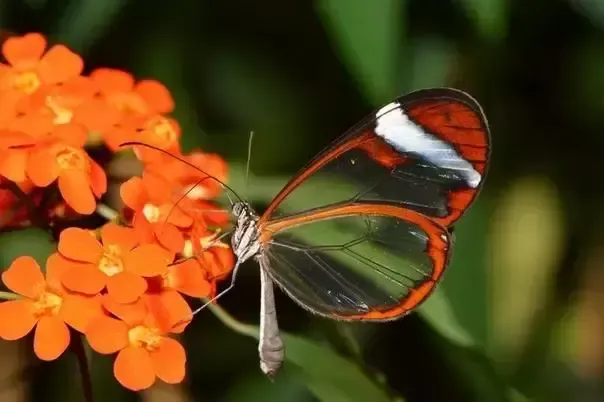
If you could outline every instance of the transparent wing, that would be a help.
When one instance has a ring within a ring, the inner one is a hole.
[[[293,178],[275,198],[261,219],[266,221],[292,215],[324,206],[359,201],[383,201],[418,211],[433,218],[443,225],[449,225],[456,221],[473,201],[484,179],[489,157],[489,135],[486,119],[478,103],[464,92],[445,88],[418,91],[401,97],[369,116],[318,155]]]
[[[305,308],[315,313],[333,318],[363,320],[387,320],[400,317],[415,307],[427,297],[442,275],[448,261],[451,239],[446,229],[415,211],[390,205],[359,203],[350,205],[321,209],[312,213],[275,221],[262,228],[265,244],[264,251],[265,267],[278,285],[293,299]]]

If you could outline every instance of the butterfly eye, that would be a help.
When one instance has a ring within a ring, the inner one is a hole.
[[[239,216],[242,214],[245,208],[242,202],[236,202],[233,206],[232,212],[234,216],[238,217]]]

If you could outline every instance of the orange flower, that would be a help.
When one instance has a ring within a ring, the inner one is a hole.
[[[66,275],[62,279],[63,285],[70,290],[94,296],[106,287],[110,297],[121,303],[130,303],[136,301],[147,289],[147,283],[144,278],[165,274],[168,269],[168,264],[172,263],[174,255],[156,244],[138,245],[138,239],[133,229],[119,226],[113,223],[108,223],[101,228],[101,241],[99,242],[91,231],[72,227],[61,232],[58,248],[59,253],[57,258],[66,271]]]
[[[17,182],[25,181],[26,175],[26,167],[30,157],[34,151],[40,150],[57,142],[64,142],[74,147],[81,147],[86,138],[86,133],[82,127],[75,125],[65,125],[57,126],[53,124],[52,116],[39,113],[33,113],[17,117],[10,123],[9,128],[0,133],[0,174],[12,181]]]
[[[98,114],[103,116],[106,123],[103,128],[105,141],[107,145],[112,151],[116,151],[121,143],[128,141],[135,141],[148,142],[166,149],[176,146],[180,133],[180,128],[174,120],[163,117],[163,114],[171,112],[174,108],[174,102],[167,88],[156,80],[142,80],[135,84],[134,79],[131,74],[118,70],[105,68],[101,68],[91,72],[91,78],[99,88],[100,96],[105,102],[105,106],[97,110]],[[167,141],[170,145],[164,145]]]
[[[89,77],[77,76],[60,85],[47,86],[43,87],[31,96],[25,101],[21,102],[19,112],[24,113],[37,113],[50,116],[54,125],[69,124],[80,124],[86,127],[89,132],[103,124],[97,120],[103,117],[98,114],[99,105],[94,96],[97,92],[97,88],[95,84]]]
[[[217,281],[225,279],[229,274],[233,268],[235,263],[235,257],[229,245],[224,242],[215,240],[219,233],[218,230],[215,234],[199,240],[203,251],[197,257],[206,271],[208,272],[208,278]]]
[[[121,197],[125,204],[134,214],[132,221],[144,244],[157,242],[171,251],[179,252],[183,249],[184,243],[183,235],[180,230],[184,230],[192,225],[193,221],[174,201],[172,184],[159,175],[145,172],[142,177],[134,177],[123,183],[120,189]]]
[[[82,148],[86,138],[86,133],[74,125],[61,125],[54,128],[55,135],[62,138],[69,137],[69,141],[54,142],[50,145],[42,147],[33,152],[27,160],[27,175],[36,186],[45,187],[57,180],[59,189],[63,198],[75,211],[81,214],[91,214],[96,208],[96,198],[100,198],[106,191],[107,179],[104,171]]]
[[[13,112],[19,101],[32,94],[44,86],[62,83],[81,74],[83,67],[82,58],[62,45],[54,45],[44,54],[47,44],[45,37],[38,33],[30,33],[23,36],[17,36],[9,38],[2,44],[2,53],[9,65],[0,63],[0,103],[5,111]]]
[[[223,280],[228,277],[234,266],[235,262],[235,258],[229,245],[222,241],[217,239],[221,230],[217,230],[214,234],[197,237],[191,237],[185,242],[185,246],[182,253],[184,257],[194,258],[197,262],[198,266],[205,272],[205,278],[210,282],[212,289],[209,296],[214,296],[216,288],[216,282]]]
[[[164,322],[172,323],[173,326],[171,332],[178,333],[182,332],[192,319],[193,317],[191,308],[180,294],[196,298],[209,297],[212,293],[214,289],[212,285],[206,278],[206,273],[201,267],[198,262],[192,259],[188,259],[183,261],[169,266],[167,271],[163,275],[147,279],[149,286],[147,295],[148,299],[148,305],[153,314],[158,317]]]
[[[35,327],[34,344],[34,352],[41,360],[53,360],[57,358],[65,351],[70,341],[70,335],[67,324],[79,331],[83,331],[91,320],[104,314],[98,297],[88,297],[67,292],[60,284],[60,278],[66,273],[61,265],[57,265],[52,256],[48,259],[45,279],[38,264],[32,257],[22,256],[13,261],[11,265],[2,275],[2,280],[9,289],[24,297],[20,299],[0,303],[0,337],[6,340],[15,340],[24,337]]]
[[[116,378],[124,387],[136,391],[148,388],[159,378],[164,382],[173,384],[180,383],[185,377],[186,354],[182,345],[175,340],[166,336],[168,330],[167,323],[161,323],[155,315],[149,312],[147,299],[142,297],[138,303],[127,305],[117,305],[113,303],[105,303],[104,306],[119,319],[108,317],[97,317],[87,328],[86,335],[88,342],[92,349],[102,354],[112,354],[118,352],[114,365],[114,374]]]
[[[195,201],[212,199],[218,196],[222,191],[222,187],[220,182],[226,183],[228,178],[228,166],[222,157],[216,154],[206,153],[196,150],[189,154],[183,155],[176,154],[170,156],[151,150],[157,154],[162,155],[162,158],[156,158],[148,163],[146,167],[150,172],[154,172],[162,175],[172,182],[177,183],[181,186],[188,199]],[[209,174],[218,180],[208,177]],[[198,168],[197,170],[188,164],[190,164]]]

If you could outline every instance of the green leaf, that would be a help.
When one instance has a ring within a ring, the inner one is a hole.
[[[482,346],[486,345],[490,317],[488,307],[488,285],[487,270],[488,264],[487,251],[487,235],[491,213],[491,209],[487,194],[483,193],[454,227],[454,245],[450,264],[439,285],[449,301],[451,310],[460,326],[468,332],[477,345]]]
[[[358,81],[366,96],[374,103],[380,103],[397,95],[398,89],[395,84],[398,62],[403,46],[403,10],[404,2],[396,0],[375,0],[371,1],[349,0],[323,0],[318,3],[317,11],[333,41],[341,53],[341,57]]]
[[[57,31],[54,38],[59,41],[68,43],[71,48],[80,52],[86,49],[99,37],[103,34],[114,18],[128,2],[127,0],[105,0],[101,1],[93,0],[80,0],[69,2],[57,24]]]
[[[535,347],[531,352],[535,361],[543,361],[547,352],[546,339],[550,338],[551,320],[541,321],[551,314],[546,307],[552,298],[556,271],[563,257],[565,230],[559,191],[549,178],[544,176],[535,176],[520,179],[513,183],[500,200],[496,213],[491,218],[493,225],[490,240],[492,250],[489,288],[490,292],[490,315],[492,322],[490,345],[494,356],[502,366],[509,370],[518,364],[516,360],[526,353],[527,343],[536,336],[545,340],[527,344]]]
[[[320,345],[306,338],[285,333],[282,333],[286,347],[286,361],[295,365],[309,389],[322,401],[367,401],[378,402],[392,400],[385,390],[372,380],[368,376],[361,368],[348,359],[338,355],[328,347]]]
[[[277,401],[300,402],[310,402],[316,400],[313,395],[304,384],[301,378],[293,371],[286,367],[280,372],[277,380],[272,382],[258,371],[251,375],[246,376],[240,379],[233,385],[229,387],[228,395],[223,400],[226,402],[237,402],[241,401],[252,402]]]
[[[474,22],[479,33],[485,38],[491,40],[500,40],[505,36],[507,29],[508,7],[508,0],[463,0],[461,5],[465,6],[467,12]]]
[[[285,344],[285,370],[292,370],[303,379],[306,386],[320,401],[361,401],[384,402],[392,400],[385,390],[374,381],[356,364],[350,360],[339,355],[330,348],[304,337],[290,334],[282,331],[281,336]],[[259,340],[259,327],[255,325],[250,325],[239,322],[224,309],[216,305],[209,305],[210,311],[228,327],[238,333]],[[280,381],[278,376],[276,381]]]
[[[45,266],[47,257],[56,250],[56,245],[51,235],[46,231],[36,228],[25,229],[2,233],[0,235],[0,269],[6,269],[17,257],[26,255],[31,256],[39,263],[41,267]]]
[[[446,86],[451,75],[451,71],[455,66],[454,60],[458,56],[452,43],[448,40],[436,37],[419,37],[409,44],[409,51],[410,55],[407,59],[407,69],[400,71],[401,77],[401,82],[405,82],[405,90],[409,91],[416,90],[428,87],[435,87]]]
[[[432,295],[425,301],[419,309],[419,313],[430,323],[433,328],[443,336],[447,338],[451,341],[461,346],[472,346],[475,342],[470,334],[459,322],[443,289],[436,289]]]

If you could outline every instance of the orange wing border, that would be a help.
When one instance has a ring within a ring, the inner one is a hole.
[[[400,318],[421,304],[431,293],[444,274],[449,261],[453,240],[452,236],[447,229],[430,218],[418,212],[405,208],[393,205],[373,203],[352,203],[352,204],[332,206],[295,216],[282,218],[272,221],[259,223],[260,239],[264,249],[268,249],[273,234],[302,224],[312,224],[312,222],[346,216],[361,215],[377,215],[394,217],[415,224],[428,235],[428,243],[426,252],[433,262],[433,268],[431,276],[416,287],[409,289],[409,295],[400,301],[397,306],[384,310],[376,308],[364,314],[352,315],[327,315],[327,317],[340,320],[361,321],[388,321]],[[290,296],[286,288],[280,285]]]
[[[450,226],[458,220],[474,201],[479,193],[487,173],[490,156],[490,133],[486,117],[479,103],[471,96],[463,91],[450,88],[432,88],[415,91],[402,96],[396,100],[409,116],[427,132],[449,142],[483,175],[483,179],[478,187],[473,189],[464,189],[450,192],[448,202],[453,211],[445,217],[432,217],[433,220],[444,226]],[[381,146],[381,138],[370,128],[363,129],[370,120],[375,118],[375,114],[364,119],[330,144],[295,175],[281,190],[275,197],[259,219],[259,224],[266,224],[282,201],[310,176],[327,164],[353,148],[363,149],[378,163],[401,163],[403,156],[386,147]],[[453,113],[467,113],[461,117],[464,126],[447,125],[443,120],[443,116]],[[463,142],[458,136],[460,131],[464,131],[471,137]]]

